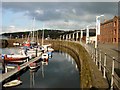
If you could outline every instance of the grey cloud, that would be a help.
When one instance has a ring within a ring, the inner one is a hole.
[[[10,9],[16,12],[23,11],[29,10],[27,11],[35,10],[39,8],[43,9],[44,10],[48,10],[46,11],[50,10],[54,12],[55,9],[59,9],[63,10],[64,9],[68,9],[69,11],[71,10],[72,12],[72,9],[75,9],[77,14],[84,14],[84,12],[95,13],[116,13],[117,7],[117,2],[3,2],[3,8],[8,9]]]
[[[95,18],[96,15],[105,14],[107,18],[113,18],[114,15],[118,15],[117,14],[118,3],[116,2],[3,2],[3,5],[2,3],[3,10],[8,10],[6,9],[12,10],[12,11],[17,13],[18,12],[27,12],[24,15],[30,16],[31,18],[36,17],[36,20],[43,21],[50,21],[54,20],[52,21],[62,20],[66,22],[72,21],[76,22],[74,21],[81,23],[79,24],[83,25],[82,22],[86,23],[93,22],[94,22]],[[36,12],[34,11],[39,9],[44,11],[44,13],[43,14],[39,14],[35,13]]]

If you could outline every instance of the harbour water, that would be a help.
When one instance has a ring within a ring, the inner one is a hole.
[[[80,88],[80,81],[79,72],[77,68],[77,66],[74,60],[71,56],[66,53],[60,52],[55,52],[54,51],[53,56],[49,61],[49,64],[48,65],[44,65],[40,67],[37,71],[38,72],[31,72],[29,69],[20,76],[16,78],[18,79],[19,78],[22,82],[22,84],[16,87],[13,88]],[[17,50],[16,48],[15,51]]]

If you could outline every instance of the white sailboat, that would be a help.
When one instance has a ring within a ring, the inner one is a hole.
[[[35,29],[34,30],[35,26],[35,18],[34,16],[33,23],[33,28],[31,34],[31,40],[29,42],[30,45],[27,49],[27,55],[31,58],[29,59],[36,57],[36,50],[37,52],[37,56],[40,56],[41,54],[39,47],[37,46],[38,44],[37,43],[39,42],[35,42],[38,41],[38,40],[35,41]]]
[[[44,50],[44,52],[53,52],[54,50],[55,49],[51,48],[51,44],[48,44],[44,45],[44,29],[43,27],[42,39],[42,47]],[[44,28],[44,25],[43,26]]]
[[[44,52],[42,53],[42,59],[43,61],[42,61],[42,65],[48,65],[48,60],[49,60],[49,58],[52,58],[52,53],[55,50],[53,48],[51,48],[51,44],[44,44],[44,28],[43,28],[43,32],[42,32],[42,52]],[[44,27],[44,26],[43,26]]]

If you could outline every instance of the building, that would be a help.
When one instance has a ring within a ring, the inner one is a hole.
[[[120,21],[120,17],[116,16],[114,16],[114,18],[110,20],[108,20],[103,23],[101,23],[100,30],[100,35],[98,37],[98,41],[101,43],[111,43],[118,44],[119,41],[120,43],[120,27],[119,23]]]
[[[97,36],[90,36],[89,39],[89,43],[95,43],[96,37]]]

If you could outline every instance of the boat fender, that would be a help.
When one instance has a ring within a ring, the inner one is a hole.
[[[4,60],[4,55],[2,55],[2,60]]]

